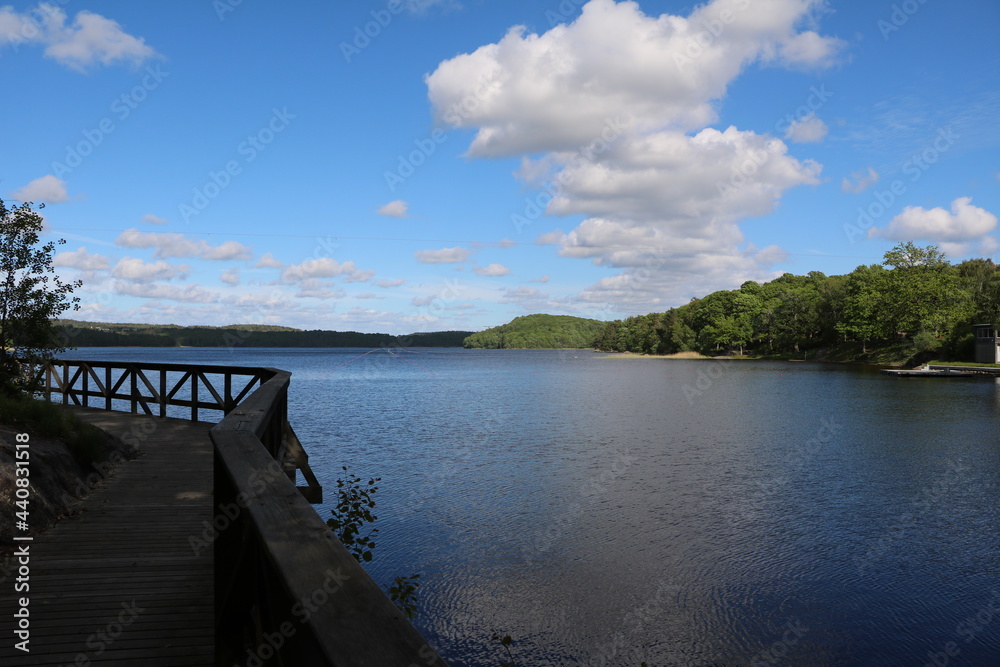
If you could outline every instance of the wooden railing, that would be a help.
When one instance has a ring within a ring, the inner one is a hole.
[[[62,402],[88,406],[93,398],[100,408],[112,410],[116,401],[127,401],[131,412],[166,415],[168,406],[190,407],[192,420],[198,420],[198,410],[220,410],[224,416],[210,431],[215,453],[213,494],[217,525],[224,525],[213,544],[215,564],[216,641],[218,665],[269,665],[315,667],[378,665],[446,665],[334,535],[308,502],[321,502],[321,489],[308,467],[304,451],[287,419],[287,398],[291,374],[279,369],[57,360],[43,367],[43,391],[48,399],[61,393]],[[301,470],[310,485],[295,488],[295,469]],[[223,377],[221,390],[209,380],[217,374]],[[207,393],[214,401],[199,399]]]

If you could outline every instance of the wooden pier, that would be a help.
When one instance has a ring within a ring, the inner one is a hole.
[[[447,666],[333,534],[309,503],[321,502],[322,492],[286,414],[290,373],[276,369],[58,360],[43,369],[45,397],[60,401],[89,422],[138,446],[145,456],[121,465],[117,473],[86,499],[82,517],[64,520],[31,542],[30,654],[14,649],[14,577],[0,583],[0,664],[6,665],[223,666],[346,667],[369,665]],[[199,421],[204,411],[216,411],[221,420],[214,424]],[[190,412],[190,420],[165,417],[178,407]],[[307,484],[295,486],[299,474]]]
[[[918,369],[882,369],[881,374],[897,377],[933,377],[956,378],[988,378],[1000,376],[1000,368],[995,367],[962,366],[942,365],[927,365]]]
[[[121,466],[85,499],[81,516],[64,520],[27,544],[30,552],[30,653],[26,654],[13,648],[14,577],[0,587],[0,606],[4,612],[0,622],[0,665],[142,665],[146,667],[206,666],[215,664],[213,550],[194,554],[188,538],[203,531],[202,522],[212,520],[213,451],[208,424],[75,407],[70,409],[85,421],[115,435],[143,433],[142,456]]]

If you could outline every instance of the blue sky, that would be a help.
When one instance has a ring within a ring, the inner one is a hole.
[[[191,324],[271,323],[298,327],[399,333],[488,327],[537,311],[607,319],[667,309],[712,291],[814,269],[836,275],[873,262],[900,240],[939,244],[953,260],[997,256],[1000,185],[1000,5],[991,0],[822,3],[808,0],[717,0],[703,5],[681,2],[422,0],[278,4],[230,0],[139,3],[64,1],[40,5],[19,3],[0,8],[0,64],[7,82],[0,198],[44,202],[48,235],[67,239],[56,262],[61,276],[82,279],[80,320]]]

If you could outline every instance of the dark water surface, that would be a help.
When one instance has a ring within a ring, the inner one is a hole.
[[[72,350],[67,358],[274,366],[291,371],[290,418],[330,499],[341,464],[363,477],[380,476],[377,549],[369,571],[382,584],[401,574],[421,573],[418,627],[453,666],[498,665],[504,653],[488,640],[494,631],[511,635],[518,665],[869,665],[1000,665],[1000,385],[991,380],[894,379],[867,368],[820,364],[607,358],[587,351],[379,350],[257,349],[103,349]]]

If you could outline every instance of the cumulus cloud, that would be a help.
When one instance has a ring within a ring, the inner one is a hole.
[[[862,192],[874,184],[878,182],[879,175],[872,167],[868,167],[867,173],[857,172],[853,172],[842,180],[841,187],[842,191],[856,194]]]
[[[393,280],[381,280],[376,283],[377,286],[383,288],[391,288],[400,286],[404,284],[405,280],[403,279],[397,279]]]
[[[240,284],[241,280],[238,269],[236,268],[231,268],[220,275],[220,280],[227,285],[236,286]]]
[[[982,208],[971,205],[971,197],[959,197],[952,202],[949,210],[939,207],[928,209],[917,206],[909,206],[891,220],[886,228],[873,228],[869,230],[869,236],[877,235],[894,240],[921,240],[933,242],[960,242],[978,239],[996,229],[998,217]]]
[[[174,266],[162,260],[149,263],[137,258],[125,257],[116,264],[112,271],[113,276],[120,279],[140,283],[148,283],[160,280],[168,280],[174,278],[184,278],[190,273],[190,267],[186,265]]]
[[[716,0],[696,8],[690,16],[646,16],[637,3],[591,0],[573,23],[557,25],[543,35],[529,34],[523,26],[512,27],[500,41],[442,62],[425,80],[438,122],[452,127],[477,129],[468,154],[481,158],[577,149],[601,136],[609,121],[627,109],[638,132],[669,128],[685,130],[699,129],[717,120],[714,102],[723,98],[729,83],[748,65],[756,61],[808,65],[830,63],[843,44],[838,40],[796,30],[798,26],[822,6],[820,0],[759,0],[749,4],[741,0]],[[709,32],[708,26],[723,26],[718,37]]]
[[[108,258],[102,255],[88,252],[86,247],[81,247],[76,250],[63,252],[56,254],[53,258],[53,266],[73,268],[80,270],[89,271],[105,270],[109,268],[110,262]]]
[[[284,264],[275,258],[272,253],[268,252],[263,255],[254,266],[256,268],[284,268]]]
[[[467,261],[472,253],[471,249],[460,247],[453,247],[434,250],[420,250],[415,252],[414,256],[417,261],[421,263],[459,263]]]
[[[828,133],[828,126],[812,112],[803,118],[794,120],[790,123],[785,132],[785,137],[796,143],[817,143],[822,141]]]
[[[194,240],[177,233],[142,232],[134,228],[122,232],[114,242],[121,247],[142,248],[156,248],[154,258],[164,259],[172,257],[195,257],[211,260],[249,260],[252,255],[252,248],[234,241],[227,241],[215,247],[202,240]]]
[[[508,275],[510,272],[509,268],[503,265],[495,263],[492,263],[484,267],[482,266],[476,266],[473,270],[477,275],[487,277],[499,277]]]
[[[291,265],[284,269],[281,275],[283,282],[297,282],[308,279],[321,278],[344,278],[346,282],[362,282],[370,280],[375,271],[357,269],[353,261],[340,262],[331,258],[308,259],[301,263]]]
[[[76,71],[83,71],[95,64],[106,65],[125,63],[135,66],[160,55],[141,38],[135,37],[125,32],[120,24],[99,14],[84,10],[77,13],[71,22],[67,22],[67,15],[63,10],[46,3],[40,3],[34,10],[24,13],[17,12],[10,6],[0,8],[0,40],[16,47],[23,44],[36,44],[44,47],[44,55]]]
[[[165,219],[152,214],[147,214],[142,217],[141,222],[152,225],[163,225],[169,222]]]
[[[402,200],[395,200],[384,205],[375,212],[385,216],[399,218],[407,218],[408,203]]]
[[[550,216],[584,216],[574,229],[546,234],[537,241],[560,246],[558,254],[621,270],[585,290],[575,298],[581,305],[616,303],[638,312],[677,304],[698,293],[773,277],[772,266],[786,256],[779,247],[759,249],[747,244],[739,224],[748,218],[771,214],[789,188],[820,183],[821,164],[791,156],[783,139],[733,127],[711,128],[730,82],[754,64],[788,67],[822,67],[833,64],[844,43],[800,27],[812,23],[825,4],[819,0],[714,0],[696,8],[687,16],[646,16],[637,3],[591,0],[573,23],[557,25],[540,36],[515,26],[499,41],[444,61],[425,80],[438,124],[475,131],[467,155],[480,158],[522,156],[518,178],[542,191],[537,206]],[[826,125],[813,115],[792,127],[787,137],[794,141],[818,141],[826,134]],[[511,218],[518,229],[529,222],[526,216]]]
[[[117,293],[128,296],[161,300],[169,300],[190,303],[212,303],[218,300],[217,295],[196,284],[190,284],[183,287],[160,283],[142,283],[120,280],[115,282],[114,288]]]
[[[13,192],[12,197],[19,201],[43,202],[49,204],[64,202],[69,199],[66,187],[66,182],[52,175],[46,175],[32,181],[23,187]]]
[[[531,281],[532,282],[544,283],[548,283],[550,279],[549,275],[545,274],[538,278]]]

